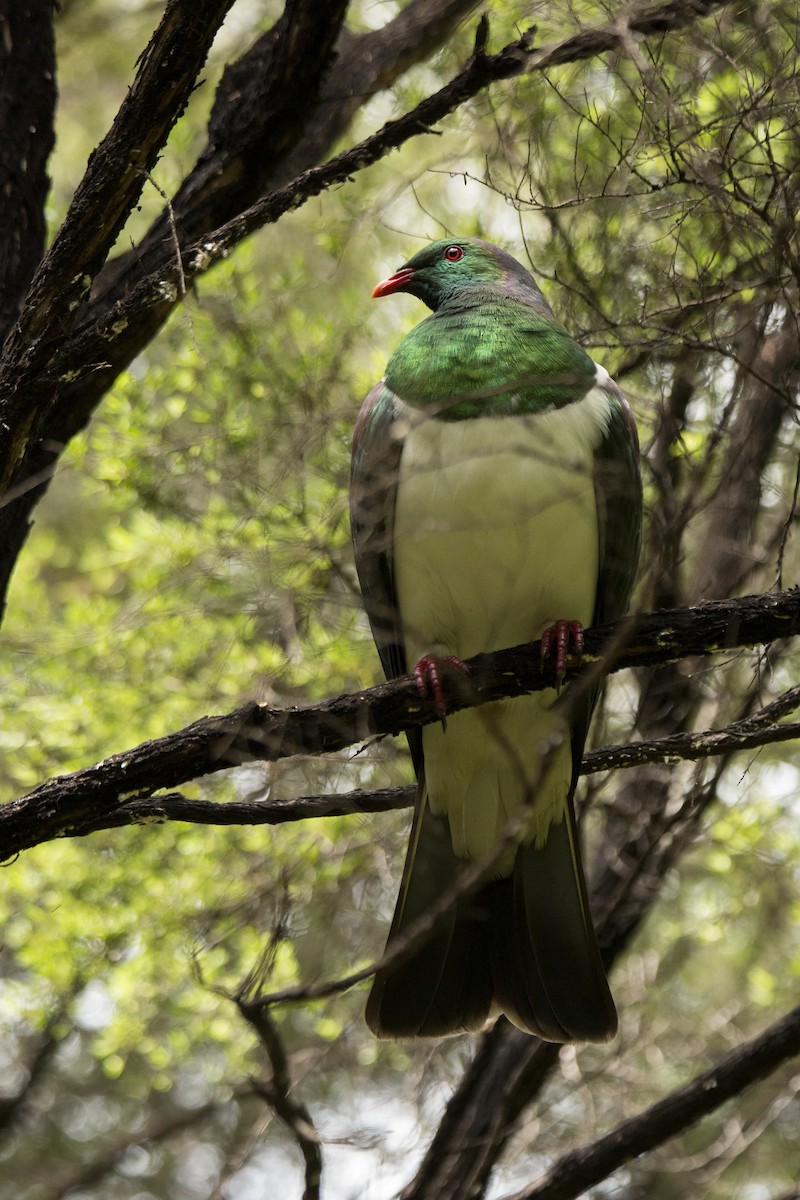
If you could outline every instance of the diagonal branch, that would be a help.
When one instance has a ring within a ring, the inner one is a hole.
[[[505,1200],[573,1200],[639,1155],[653,1149],[690,1126],[751,1085],[766,1077],[785,1061],[800,1054],[800,1005],[764,1032],[730,1053],[715,1067],[703,1073],[635,1117],[621,1124],[591,1145],[567,1154],[555,1163],[541,1183],[508,1196]]]
[[[171,129],[184,110],[217,31],[234,0],[197,0],[190,6],[171,0],[153,37],[139,59],[138,70],[108,134],[94,150],[60,230],[34,276],[26,307],[6,349],[11,356],[36,340],[49,322],[63,318],[81,301],[146,184],[143,172],[152,169]]]

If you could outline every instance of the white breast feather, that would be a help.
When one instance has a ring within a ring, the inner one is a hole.
[[[542,413],[448,421],[426,419],[407,407],[401,417],[410,426],[402,453],[395,520],[395,572],[408,666],[426,652],[464,657],[538,638],[556,619],[592,621],[598,566],[598,527],[592,468],[594,452],[606,432],[610,411],[607,393],[598,385],[579,402]],[[501,702],[450,717],[445,733],[440,726],[427,726],[423,734],[427,791],[433,812],[448,812],[456,854],[475,860],[489,853],[508,818],[532,789],[535,794],[529,837],[541,840],[552,823],[561,819],[572,772],[568,739],[542,783],[539,746],[553,735],[557,722],[551,710],[552,692]]]

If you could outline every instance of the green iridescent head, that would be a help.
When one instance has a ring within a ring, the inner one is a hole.
[[[530,301],[549,313],[550,309],[530,273],[508,253],[491,244],[476,238],[440,239],[420,251],[394,273],[376,286],[372,294],[375,298],[401,292],[413,294],[435,311],[442,305],[462,293],[483,285],[500,285],[507,294],[515,294]]]

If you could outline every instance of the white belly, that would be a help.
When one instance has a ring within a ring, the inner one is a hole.
[[[598,523],[592,471],[593,452],[605,432],[608,411],[606,395],[596,388],[580,403],[543,414],[444,422],[417,418],[406,439],[401,462],[395,523],[395,565],[397,592],[409,668],[426,652],[464,657],[538,638],[558,618],[591,623],[598,570]],[[513,810],[534,791],[530,838],[542,839],[553,822],[561,819],[571,779],[571,759],[568,740],[541,782],[540,748],[555,728],[551,692],[495,703],[448,718],[446,733],[438,724],[423,730],[426,784],[431,810],[448,814],[456,854],[472,859],[488,854]]]

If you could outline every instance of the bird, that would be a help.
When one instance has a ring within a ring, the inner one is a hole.
[[[418,789],[409,845],[387,951],[444,904],[423,941],[378,968],[366,1006],[366,1022],[377,1037],[401,1040],[477,1031],[502,1014],[529,1034],[554,1042],[608,1041],[617,1031],[617,1017],[592,922],[576,829],[573,794],[597,691],[579,696],[557,746],[561,717],[552,689],[446,714],[446,682],[471,656],[539,639],[559,683],[570,650],[580,652],[584,627],[618,619],[627,610],[639,556],[642,498],[636,425],[621,389],[561,326],[530,272],[506,251],[477,237],[435,240],[374,288],[374,298],[408,292],[432,311],[401,340],[358,414],[353,440],[349,510],[356,568],[369,623],[387,679],[413,672],[419,694],[433,699],[442,720],[407,732]],[[467,867],[495,855],[487,880],[446,904]],[[500,839],[524,804],[521,835],[501,852]]]

